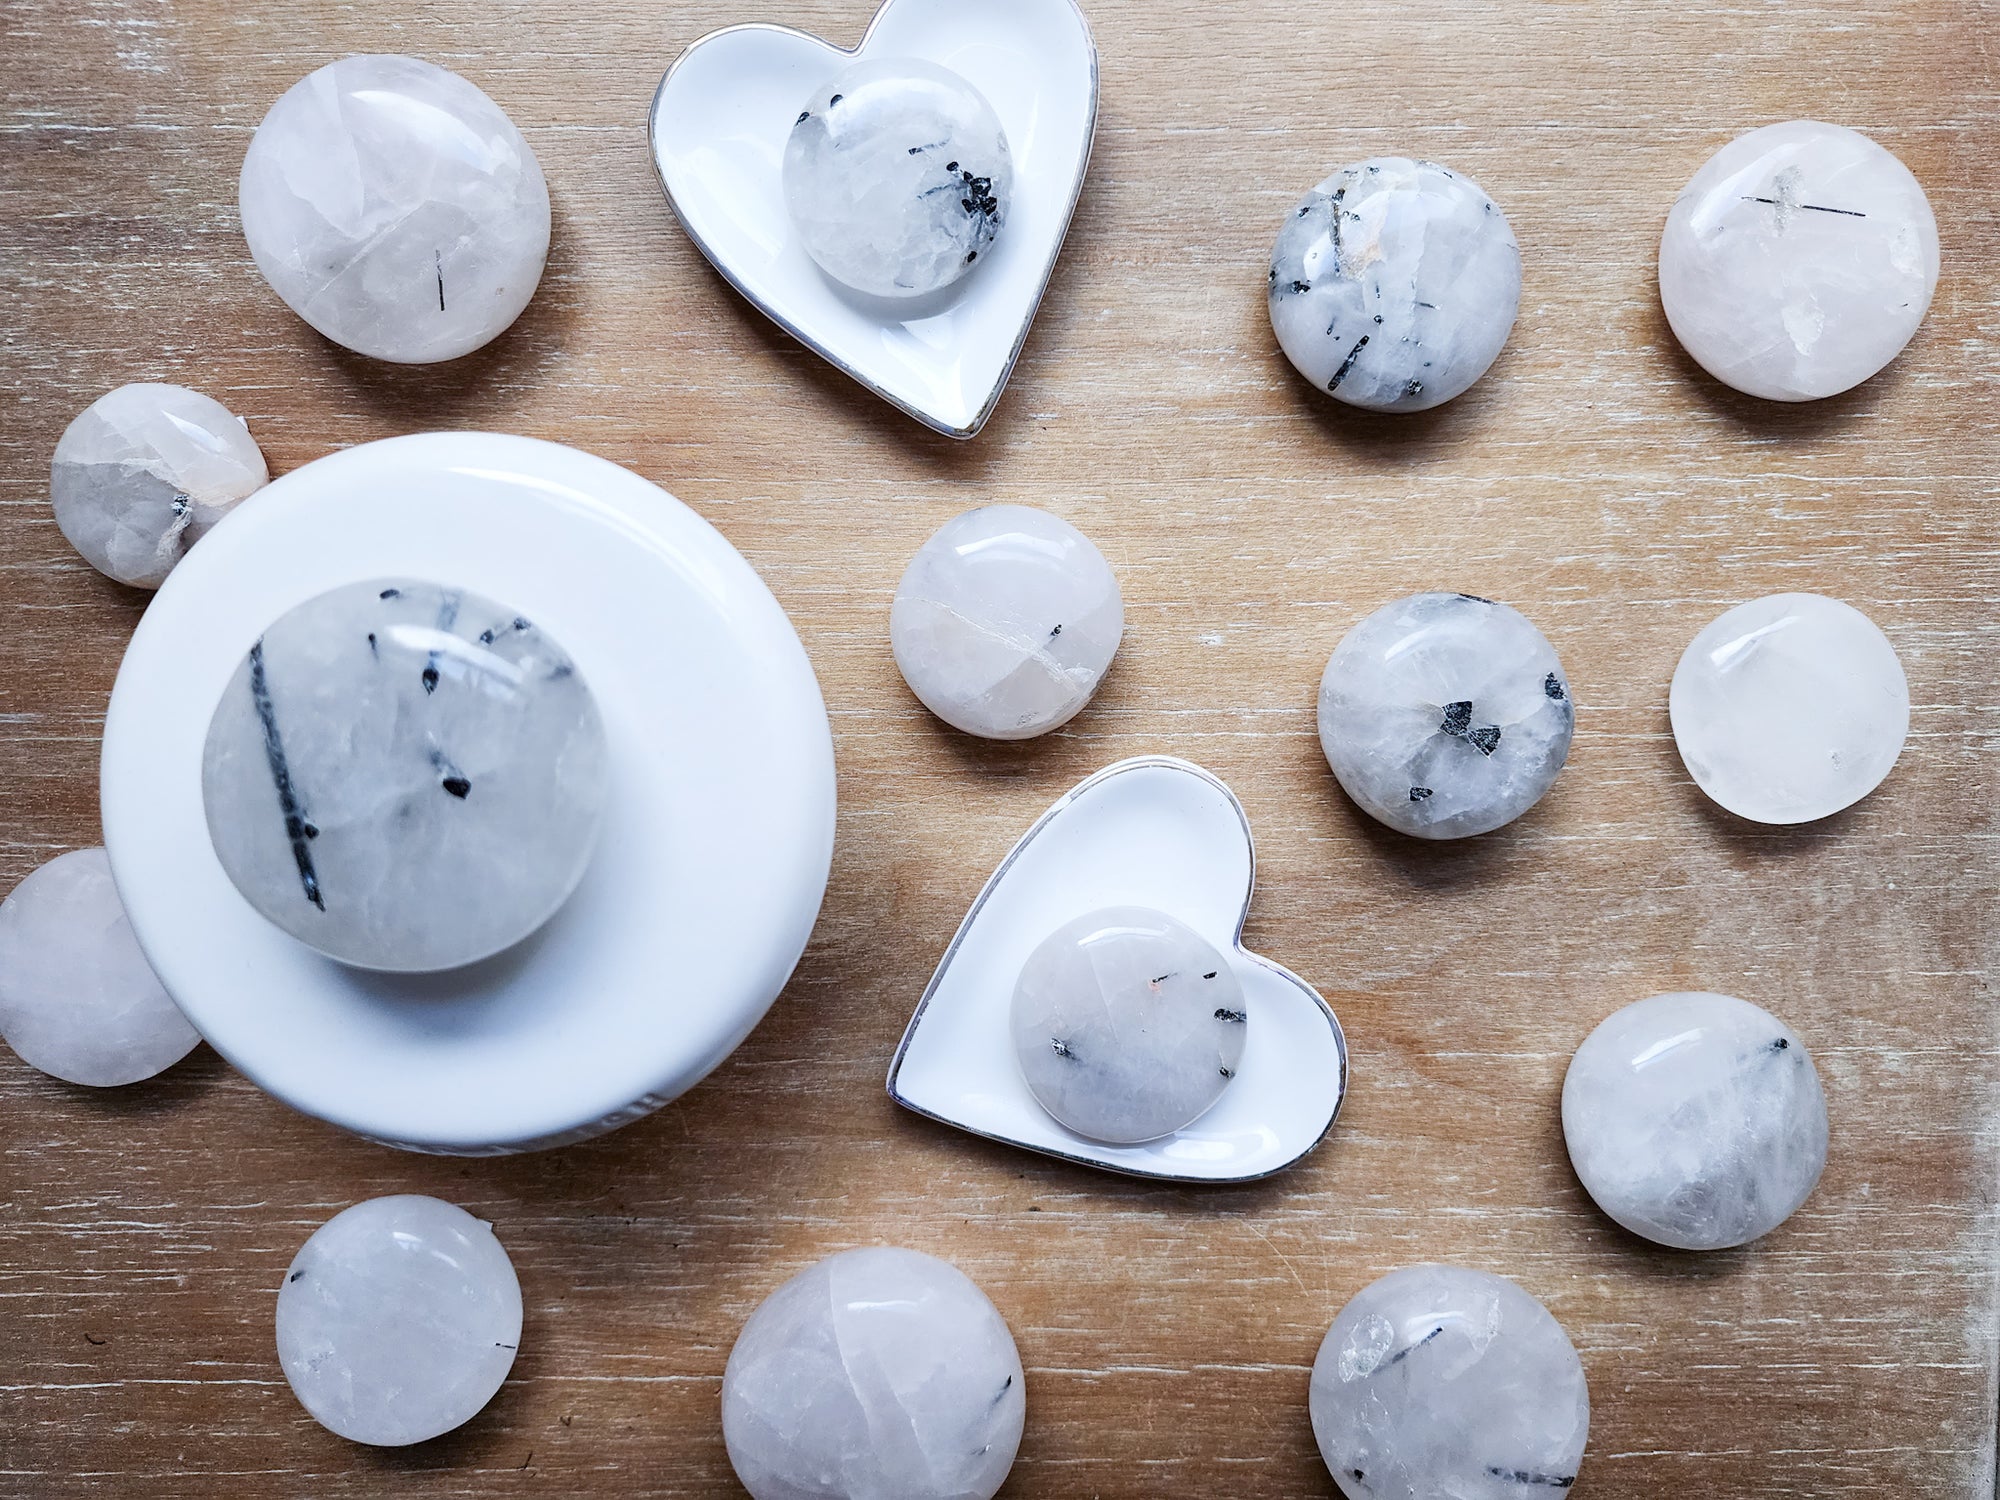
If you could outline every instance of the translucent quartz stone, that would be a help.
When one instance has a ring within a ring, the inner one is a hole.
[[[380,580],[338,588],[300,605],[271,625],[237,671],[215,712],[204,749],[203,794],[210,835],[223,868],[247,901],[285,931],[338,960],[373,969],[426,972],[488,957],[528,936],[559,908],[581,879],[595,843],[606,793],[607,747],[598,708],[571,660],[553,640],[509,608],[464,591],[409,580]]]
[[[58,527],[82,556],[99,571],[127,585],[157,589],[188,548],[240,501],[269,481],[265,459],[242,421],[213,399],[178,385],[144,383],[124,385],[100,398],[70,423],[56,446],[51,471],[51,497]]]
[[[542,171],[521,133],[494,101],[469,81],[428,62],[402,55],[345,57],[305,77],[274,104],[252,138],[239,183],[241,221],[251,254],[264,278],[293,311],[329,339],[362,354],[401,364],[456,359],[488,343],[513,323],[536,291],[549,248],[552,213]]]
[[[1381,157],[1345,168],[1326,179],[1294,208],[1273,246],[1268,295],[1271,321],[1285,355],[1310,382],[1349,404],[1377,410],[1407,412],[1433,408],[1462,394],[1483,375],[1502,351],[1517,315],[1521,289],[1521,252],[1504,215],[1475,182],[1436,163]]]
[[[0,905],[0,1035],[23,1061],[45,1073],[72,1083],[101,1087],[128,1084],[151,1077],[186,1056],[201,1039],[162,988],[138,946],[115,887],[106,851],[95,847],[68,852],[34,870]]]
[[[1442,1265],[1422,1265],[1393,1272],[1365,1288],[1340,1312],[1321,1347],[1310,1380],[1310,1415],[1321,1454],[1342,1492],[1352,1500],[1515,1500],[1567,1492],[1574,1483],[1586,1444],[1590,1409],[1584,1371],[1567,1335],[1542,1304],[1509,1280],[1483,1272]]]
[[[990,104],[967,80],[942,67],[913,58],[857,63],[807,102],[791,132],[784,155],[783,182],[787,205],[806,252],[833,280],[867,295],[895,299],[919,297],[946,287],[973,270],[1000,232],[1009,210],[1012,167],[1007,138]]]
[[[320,1424],[351,1441],[381,1446],[415,1444],[453,1430],[477,1415],[501,1388],[515,1360],[523,1322],[521,1291],[509,1258],[488,1224],[437,1198],[409,1195],[373,1199],[348,1208],[319,1228],[296,1255],[278,1292],[275,1335],[282,1369],[301,1403]]]
[[[1030,738],[1057,728],[1078,713],[1093,696],[1121,641],[1124,619],[1118,582],[1100,551],[1069,523],[1036,508],[997,504],[969,511],[946,524],[919,550],[900,581],[889,626],[894,657],[909,687],[933,713],[964,732],[1003,741]]]
[[[1702,167],[1672,207],[1660,246],[1659,283],[1667,319],[1687,352],[1717,379],[1751,395],[1779,401],[1805,401],[1834,395],[1869,379],[1900,354],[1924,319],[1938,281],[1940,257],[1936,220],[1922,187],[1897,157],[1853,129],[1809,121],[1795,121],[1754,130],[1725,146]]]
[[[1839,601],[1812,594],[1785,594],[1761,599],[1729,610],[1694,638],[1675,672],[1670,693],[1670,720],[1683,761],[1703,792],[1733,814],[1766,824],[1797,824],[1826,817],[1857,802],[1881,784],[1898,760],[1909,730],[1909,692],[1902,666],[1886,637],[1864,614]]]
[[[1828,1116],[1817,1070],[1798,1036],[1769,1012],[1742,1000],[1718,994],[1680,993],[1654,996],[1618,1011],[1598,1027],[1575,1053],[1561,1095],[1563,1126],[1572,1162],[1586,1190],[1606,1214],[1636,1235],[1677,1249],[1712,1250],[1741,1245],[1771,1232],[1803,1204],[1820,1179],[1828,1152]]]
[[[849,1251],[819,1262],[785,1283],[751,1315],[730,1355],[722,1382],[723,1431],[730,1462],[753,1500],[989,1500],[1007,1479],[1021,1438],[1025,1415],[1025,1375],[1006,1322],[978,1287],[955,1267],[917,1251],[882,1247]]]
[[[1380,609],[1350,631],[1333,653],[1321,681],[1318,723],[1323,751],[1341,786],[1369,815],[1409,835],[1440,840],[1488,832],[1518,818],[1546,794],[1566,761],[1574,724],[1574,708],[1562,668],[1550,643],[1523,615],[1506,605],[1461,594],[1416,595]]]
[[[1081,916],[1053,932],[1031,953],[1016,983],[1011,1010],[1012,1035],[1024,1078],[1039,1103],[1067,1128],[1099,1141],[1133,1143],[1157,1139],[1193,1123],[1219,1099],[1237,1071],[1245,1044],[1248,1014],[1242,988],[1225,957],[1193,930],[1160,911],[1121,906]]]

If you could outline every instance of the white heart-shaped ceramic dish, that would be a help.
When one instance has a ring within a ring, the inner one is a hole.
[[[887,1082],[890,1096],[909,1109],[986,1137],[1127,1175],[1194,1183],[1240,1182],[1270,1176],[1306,1155],[1331,1129],[1347,1089],[1348,1063],[1344,1033],[1328,1004],[1304,979],[1240,946],[1254,882],[1254,848],[1244,808],[1225,784],[1198,766],[1168,757],[1140,757],[1115,764],[1082,782],[1039,819],[991,876],[945,953],[898,1048]],[[1127,904],[1159,909],[1183,921],[1229,957],[1244,992],[1250,1019],[1238,1074],[1216,1105],[1191,1125],[1164,1139],[1132,1146],[1109,1145],[1069,1132],[1037,1103],[1020,1074],[1008,1021],[1015,981],[1031,951],[1062,923],[1095,909]]]
[[[771,319],[847,374],[932,428],[960,439],[974,435],[991,415],[1023,345],[1076,205],[1091,149],[1097,106],[1097,58],[1087,23],[1073,0],[887,0],[857,48],[845,51],[807,34],[771,24],[740,25],[711,34],[692,44],[663,78],[649,115],[652,152],[668,201],[692,240],[732,285]],[[785,143],[807,97],[858,60],[913,57],[947,67],[973,82],[996,110],[1010,142],[1016,183],[1006,226],[980,268],[908,316],[863,303],[828,279],[804,251],[790,222],[780,181]]]

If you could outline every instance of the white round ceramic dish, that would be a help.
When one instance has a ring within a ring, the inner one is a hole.
[[[1347,1089],[1348,1063],[1344,1033],[1324,999],[1300,977],[1240,946],[1254,881],[1254,850],[1245,811],[1225,783],[1196,765],[1163,756],[1121,761],[1082,782],[1039,819],[989,879],[941,961],[899,1046],[887,1080],[890,1097],[909,1109],[986,1137],[1128,1175],[1186,1182],[1237,1182],[1269,1176],[1306,1155],[1331,1129]],[[1165,1138],[1136,1145],[1111,1145],[1070,1132],[1038,1104],[1020,1073],[1010,1025],[1013,991],[1026,959],[1044,938],[1075,916],[1112,906],[1145,906],[1173,915],[1227,955],[1242,987],[1249,1023],[1240,1068],[1218,1102],[1189,1126]]]
[[[844,50],[804,33],[765,23],[730,27],[691,44],[661,82],[649,116],[653,158],[671,207],[696,245],[737,290],[793,336],[876,393],[939,432],[966,439],[990,417],[1021,350],[1076,205],[1089,158],[1097,110],[1097,58],[1087,22],[1073,0],[887,0],[856,49]],[[976,274],[917,305],[886,305],[843,290],[817,269],[790,221],[781,180],[785,143],[806,100],[858,60],[915,58],[945,67],[967,79],[994,107],[1011,148],[1015,181],[1005,228]]]
[[[814,674],[788,618],[747,562],[705,521],[653,484],[600,458],[548,442],[490,434],[426,434],[373,443],[324,458],[278,480],[220,523],[173,573],[140,623],[120,670],[107,714],[101,773],[102,820],[115,878],[141,945],[169,992],[207,1039],[251,1080],[299,1109],[388,1144],[441,1153],[487,1154],[565,1144],[634,1120],[690,1088],[744,1039],[778,995],[806,944],[829,874],[836,801],[830,731]],[[259,916],[230,884],[209,842],[201,798],[201,752],[212,708],[262,628],[298,603],[344,583],[386,576],[437,579],[510,603],[560,639],[594,689],[610,746],[610,786],[603,838],[579,889],[547,925],[519,946],[473,967],[431,975],[371,974],[320,956]]]

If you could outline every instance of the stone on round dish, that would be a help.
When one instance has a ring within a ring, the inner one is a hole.
[[[249,903],[286,932],[335,959],[369,969],[416,972],[453,968],[496,954],[537,930],[575,890],[594,847],[606,793],[607,749],[600,713],[576,666],[555,641],[510,608],[462,590],[412,580],[378,580],[338,588],[299,605],[269,626],[238,669],[214,714],[203,751],[202,792],[211,841],[227,875]]]
[[[0,905],[0,1034],[21,1059],[44,1073],[74,1084],[101,1087],[124,1085],[149,1078],[184,1058],[201,1039],[166,993],[139,948],[116,889],[105,849],[93,847],[67,852],[32,871]]]
[[[428,363],[458,358],[488,343],[514,323],[539,286],[550,242],[551,214],[546,184],[533,152],[505,112],[473,83],[430,62],[397,55],[360,55],[327,64],[296,84],[272,106],[253,136],[239,178],[239,203],[244,234],[259,272],[293,311],[327,338],[363,355],[397,363]]]
[[[1523,615],[1506,605],[1464,594],[1432,593],[1409,597],[1379,609],[1347,633],[1328,661],[1319,692],[1318,723],[1322,749],[1342,788],[1365,812],[1398,831],[1432,840],[1491,832],[1521,816],[1547,793],[1566,761],[1574,725],[1574,707],[1562,668],[1550,643]]]
[[[70,423],[56,446],[51,467],[51,498],[58,527],[76,550],[97,570],[132,587],[157,588],[188,549],[227,512],[270,479],[264,457],[242,420],[202,393],[169,384],[139,383],[124,385],[99,398]]]
[[[1511,1500],[1564,1493],[1573,1485],[1586,1447],[1590,1403],[1582,1364],[1564,1330],[1540,1302],[1509,1280],[1487,1273],[1446,1265],[1420,1265],[1393,1272],[1363,1289],[1337,1316],[1313,1364],[1309,1400],[1312,1425],[1324,1462],[1348,1500]]]
[[[918,551],[901,579],[891,612],[890,635],[896,663],[912,691],[938,717],[964,732],[1001,741],[1031,738],[1066,724],[1091,700],[1120,645],[1124,620],[1121,593],[1111,568],[1094,544],[1068,522],[1031,506],[992,505],[965,512],[941,528]]]
[[[1025,1420],[1025,1375],[1007,1324],[982,1291],[955,1267],[918,1251],[878,1246],[850,1251],[820,1261],[786,1282],[751,1315],[731,1351],[722,1382],[723,1433],[731,1465],[754,1500],[813,1500],[817,1497],[881,1500],[989,1500],[1005,1482],[1019,1446]]]
[[[1561,1097],[1564,1133],[1573,1166],[1589,1195],[1608,1216],[1637,1235],[1674,1248],[1705,1251],[1740,1246],[1770,1233],[1802,1205],[1818,1183],[1826,1162],[1830,1130],[1817,1068],[1796,1033],[1762,1008],[1733,997],[1706,992],[1655,995],[1616,1012],[1593,1031],[1572,1058]]]
[[[1272,326],[1288,359],[1315,386],[1352,405],[1380,411],[1415,412],[1441,405],[1469,389],[1497,359],[1517,318],[1522,280],[1520,248],[1503,213],[1473,180],[1432,162],[1389,157],[1357,163],[1331,175],[1297,204],[1275,239],[1267,296]]]
[[[1793,403],[1832,396],[1862,383],[1888,365],[1911,340],[1927,313],[1939,278],[1940,254],[1936,219],[1923,189],[1904,164],[1879,144],[1851,129],[1813,121],[1793,121],[1753,130],[1724,146],[1701,168],[1672,207],[1661,241],[1658,284],[1668,321],[1687,352],[1718,380],[1752,396]]]
[[[276,1339],[280,1362],[293,1391],[315,1420],[345,1439],[375,1446],[401,1446],[428,1440],[459,1427],[480,1412],[501,1388],[515,1360],[523,1322],[521,1290],[510,1259],[489,1225],[456,1206],[424,1195],[375,1198],[346,1209],[315,1231],[293,1260],[278,1293]]]
[[[1673,732],[1684,764],[1704,793],[1731,813],[1756,822],[1785,825],[1816,821],[1853,805],[1881,784],[1897,762],[1909,731],[1909,686],[1894,649],[1875,623],[1844,602],[1813,594],[1772,595],[1729,610],[1699,633],[1683,655],[1672,681],[1669,704]]]

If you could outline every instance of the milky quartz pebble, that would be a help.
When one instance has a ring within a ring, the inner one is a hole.
[[[203,798],[211,840],[225,872],[250,904],[288,933],[333,958],[371,969],[413,972],[449,968],[485,958],[527,937],[561,906],[583,876],[595,843],[606,794],[607,748],[599,710],[575,664],[556,642],[513,609],[463,590],[398,578],[349,585],[312,598],[271,623],[232,678],[210,722],[203,759]]]
[[[1000,233],[1009,209],[1012,169],[1008,138],[990,104],[966,79],[936,64],[906,57],[863,62],[849,68],[807,101],[790,133],[781,170],[787,206],[807,253],[834,281],[876,298],[907,299],[938,291],[973,271]]]
[[[1927,313],[1939,277],[1940,253],[1935,217],[1922,187],[1899,159],[1869,138],[1842,126],[1794,120],[1752,131],[1727,144],[1701,168],[1672,207],[1660,246],[1659,283],[1667,318],[1686,351],[1718,380],[1754,396],[1781,401],[1807,401],[1843,392],[1877,374],[1907,345]]]
[[[1007,1479],[1023,1433],[1026,1378],[1008,1326],[981,1290],[953,1265],[916,1251],[878,1246],[845,1252],[821,1261],[786,1282],[751,1315],[729,1356],[722,1385],[723,1434],[734,1471],[754,1500],[989,1500]]]
[[[270,479],[264,457],[242,421],[216,401],[196,391],[169,384],[139,383],[121,386],[97,400],[69,424],[55,448],[51,472],[51,498],[58,527],[86,561],[102,573],[130,586],[157,588],[188,549],[230,509]]]
[[[1370,816],[1407,834],[1436,840],[1490,832],[1522,815],[1548,791],[1568,758],[1575,710],[1560,663],[1548,640],[1518,610],[1465,594],[1429,593],[1404,599],[1378,610],[1351,630],[1330,657],[1320,688],[1318,723],[1323,752],[1342,787]]]
[[[1673,678],[1669,703],[1672,728],[1685,765],[1705,794],[1732,813],[1765,824],[1798,824],[1829,816],[1860,800],[1882,783],[1899,758],[1909,730],[1910,706],[1907,680],[1893,648],[1875,623],[1842,601],[1808,593],[1766,597],[1731,609],[1699,633],[1684,654]]]
[[[327,64],[292,87],[272,106],[252,138],[239,179],[240,215],[249,248],[260,273],[290,308],[324,336],[361,354],[400,364],[452,360],[486,344],[510,326],[530,301],[544,269],[551,233],[550,203],[542,171],[521,133],[496,103],[471,82],[431,63],[407,56],[362,55]]]
[[[1803,1204],[1822,1176],[1830,1127],[1817,1068],[1796,1033],[1758,1005],[1716,993],[1679,993],[1654,996],[1619,1010],[1593,1031],[1571,1060],[1562,1095],[1563,1127],[1572,1163],[1592,1199],[1611,1219],[1646,1239],[1684,1250],[1713,1250],[1742,1245],[1771,1232]]]
[[[1338,1314],[1317,1355],[1310,1382],[1310,1416],[1321,1454],[1342,1492],[1353,1500],[1510,1500],[1564,1493],[1574,1484],[1587,1441],[1589,1406],[1584,1370],[1566,1333],[1540,1302],[1509,1280],[1483,1272],[1443,1265],[1421,1265],[1392,1272],[1364,1289]]]
[[[1517,315],[1522,281],[1520,249],[1503,213],[1471,179],[1432,162],[1380,157],[1345,168],[1328,177],[1295,207],[1275,240],[1267,295],[1272,324],[1285,354],[1306,379],[1345,402],[1374,410],[1409,412],[1437,407],[1463,393],[1485,373],[1504,347]]]
[[[105,849],[93,847],[65,853],[34,870],[0,905],[0,1034],[21,1059],[43,1072],[72,1083],[99,1087],[122,1085],[149,1078],[185,1057],[201,1039],[165,992],[139,948],[116,889]]]
[[[354,1442],[397,1447],[424,1441],[457,1428],[480,1412],[502,1386],[515,1360],[523,1322],[521,1290],[510,1260],[489,1226],[457,1206],[423,1195],[375,1198],[346,1209],[315,1231],[291,1263],[277,1297],[276,1336],[281,1366],[298,1399],[321,1425]]]
[[[895,660],[911,690],[936,715],[964,732],[1003,741],[1035,737],[1061,726],[1091,699],[1121,643],[1124,619],[1118,582],[1098,548],[1069,523],[1036,508],[996,504],[966,512],[943,526],[919,550],[903,575],[892,607],[890,633]]]

